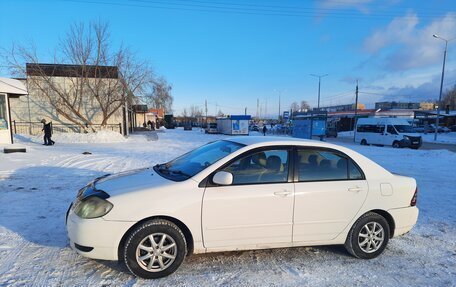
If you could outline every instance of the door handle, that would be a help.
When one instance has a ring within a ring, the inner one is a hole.
[[[285,197],[291,194],[291,191],[285,190],[280,191],[274,192],[274,195],[278,196]]]
[[[354,187],[352,187],[348,188],[348,191],[351,192],[359,192],[363,190],[363,188],[356,186]]]

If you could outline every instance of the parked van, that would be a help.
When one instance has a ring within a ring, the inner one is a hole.
[[[363,145],[373,144],[376,145],[389,145],[396,148],[409,147],[417,150],[422,145],[422,139],[420,134],[415,133],[414,129],[406,119],[396,118],[360,118],[357,122],[355,137],[355,141]]]

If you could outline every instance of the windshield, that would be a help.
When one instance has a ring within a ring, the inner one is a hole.
[[[220,140],[204,145],[169,162],[165,164],[158,165],[154,167],[155,170],[165,177],[174,180],[179,181],[187,179],[193,176],[224,157],[245,146],[246,145],[224,140]]]
[[[413,133],[416,131],[414,131],[412,126],[410,125],[394,125],[394,126],[398,133]]]

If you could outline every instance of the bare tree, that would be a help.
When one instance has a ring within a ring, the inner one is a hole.
[[[300,107],[298,103],[296,102],[292,102],[290,106],[290,108],[292,111],[293,112],[298,112],[300,109]]]
[[[57,114],[86,130],[94,130],[91,126],[97,116],[102,126],[106,125],[111,117],[127,102],[131,104],[136,102],[135,95],[144,94],[154,86],[154,75],[148,63],[136,60],[133,54],[126,47],[115,48],[110,39],[108,23],[93,23],[87,26],[83,24],[73,24],[57,48],[53,58],[54,64],[67,63],[68,65],[56,65],[42,64],[38,56],[36,47],[13,46],[7,57],[8,64],[12,69],[13,75],[27,77],[28,90],[35,95],[44,99],[56,110]]]
[[[189,115],[186,108],[185,107],[182,111],[181,116],[185,118],[187,118]]]
[[[159,78],[155,80],[151,93],[146,94],[144,98],[146,102],[152,105],[156,108],[163,108],[166,114],[172,111],[173,97],[171,94],[172,87],[163,77],[159,77]]]
[[[441,109],[446,109],[447,105],[449,105],[450,109],[451,110],[452,110],[456,109],[456,84],[452,89],[448,90],[446,94],[444,96],[442,100],[442,105]]]
[[[310,106],[307,101],[303,100],[302,100],[300,104],[300,111],[305,111],[310,109]]]
[[[190,109],[190,117],[195,118],[201,117],[203,115],[203,111],[200,107],[196,106],[191,106]]]

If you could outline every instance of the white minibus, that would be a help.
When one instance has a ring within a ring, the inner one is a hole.
[[[363,145],[367,145],[371,144],[376,145],[388,145],[396,148],[409,147],[413,149],[418,149],[422,143],[422,139],[420,135],[415,132],[413,128],[407,120],[402,118],[360,118],[357,122],[355,133],[355,141]]]

